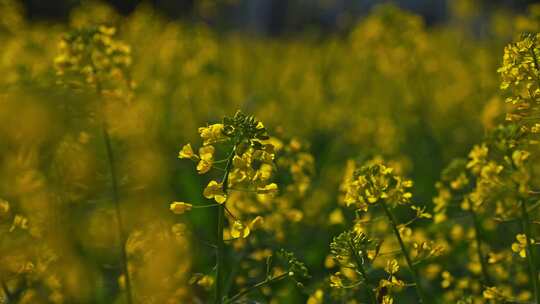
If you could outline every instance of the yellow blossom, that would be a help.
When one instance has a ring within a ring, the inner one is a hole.
[[[206,187],[203,192],[203,195],[208,199],[214,199],[217,203],[222,204],[226,201],[227,197],[227,196],[223,191],[223,185],[213,180],[209,182],[209,183]]]
[[[258,188],[257,191],[258,194],[276,194],[278,191],[278,187],[276,183],[271,183],[267,185],[266,185],[263,187]]]
[[[175,214],[182,214],[186,212],[186,211],[190,211],[192,209],[192,205],[184,202],[174,202],[170,204],[170,211],[174,213]]]
[[[514,252],[518,253],[520,257],[525,258],[527,255],[527,238],[525,234],[517,234],[516,237],[517,242],[512,243],[511,247]],[[532,239],[530,243],[533,243]]]
[[[399,265],[396,259],[391,259],[393,260],[388,260],[386,265],[385,270],[386,272],[392,275],[398,272],[399,270]]]
[[[191,146],[191,144],[185,144],[179,152],[178,157],[178,158],[183,159],[189,159],[198,158],[197,155],[195,155]]]
[[[212,124],[212,125],[205,127],[200,127],[198,131],[199,131],[200,136],[203,140],[204,145],[205,145],[221,141],[225,138],[224,133],[223,135],[224,125],[222,124]]]
[[[212,167],[213,163],[213,157],[215,150],[214,146],[209,145],[208,146],[204,146],[199,149],[200,160],[197,166],[197,170],[199,174],[203,174],[208,172]]]
[[[330,286],[332,287],[341,288],[344,286],[340,275],[341,275],[340,272],[336,272],[335,274],[330,276]]]
[[[242,222],[237,220],[237,221],[234,222],[231,228],[231,236],[234,238],[246,238],[250,233],[250,228],[242,223]]]
[[[0,216],[4,215],[9,213],[10,209],[10,205],[8,201],[1,199],[0,200]]]
[[[249,223],[248,227],[252,230],[256,229],[262,226],[264,222],[264,218],[261,216],[257,216]]]

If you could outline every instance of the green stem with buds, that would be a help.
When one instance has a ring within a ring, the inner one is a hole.
[[[225,208],[226,200],[224,203],[218,206],[217,240],[217,250],[216,273],[215,298],[215,304],[223,304],[224,279],[225,245],[224,241],[223,236],[225,214]],[[224,193],[227,194],[228,188],[228,183],[229,175],[231,168],[232,164],[232,160],[235,154],[236,148],[236,143],[233,149],[228,157],[224,175],[222,181],[222,188]]]
[[[412,278],[415,284],[415,288],[418,298],[420,304],[424,303],[428,303],[425,298],[425,294],[421,286],[417,270],[414,264],[411,259],[408,251],[402,239],[399,231],[397,227],[397,222],[395,218],[389,209],[385,201],[383,200],[379,200],[387,217],[390,222],[401,249],[401,250],[412,275]]]
[[[368,295],[372,304],[377,304],[377,299],[375,294],[374,289],[369,280],[367,273],[364,268],[363,265],[362,260],[354,248],[353,244],[349,241],[349,247],[351,251],[353,254],[354,259],[363,278],[366,285],[368,291]]]
[[[536,264],[536,254],[535,249],[531,241],[533,238],[532,231],[530,223],[529,215],[526,207],[525,200],[522,200],[521,204],[522,225],[523,231],[526,237],[526,244],[528,264],[533,288],[535,303],[540,304],[539,284],[538,275]]]

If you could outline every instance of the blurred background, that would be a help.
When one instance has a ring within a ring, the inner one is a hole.
[[[99,116],[109,121],[128,243],[128,254],[137,298],[144,303],[208,303],[210,283],[200,278],[213,272],[214,252],[210,246],[216,230],[216,212],[202,209],[178,217],[168,210],[170,201],[205,203],[202,192],[210,177],[198,175],[192,162],[177,159],[179,149],[188,141],[199,147],[198,127],[217,122],[239,109],[256,116],[282,144],[286,161],[277,178],[284,189],[304,189],[296,192],[283,190],[267,210],[255,200],[247,213],[268,215],[268,223],[247,243],[232,243],[230,256],[243,257],[246,263],[235,263],[239,279],[230,283],[234,291],[259,280],[264,270],[264,250],[287,248],[307,263],[312,279],[302,290],[291,284],[279,284],[253,297],[273,303],[304,303],[329,275],[328,245],[332,238],[349,226],[354,214],[344,206],[340,185],[350,159],[386,158],[399,172],[415,180],[414,201],[430,210],[441,171],[455,157],[464,157],[489,129],[504,119],[505,105],[497,71],[502,61],[503,47],[524,32],[540,30],[540,7],[532,1],[489,0],[331,1],[240,0],[214,1],[20,1],[0,0],[0,243],[0,279],[20,303],[123,303],[123,290],[111,180]],[[116,27],[113,40],[129,46],[129,92],[117,91],[106,97],[72,79],[64,80],[55,66],[62,52],[61,38],[79,28],[93,28],[101,23]],[[431,295],[442,294],[440,269],[423,276],[432,281]],[[414,292],[405,292],[396,302],[412,304]],[[293,175],[301,164],[301,180]],[[425,235],[438,235],[436,231],[425,231]]]
[[[127,1],[113,0],[105,1],[123,15],[129,15],[142,3],[149,4],[166,17],[191,22],[203,22],[210,25],[219,30],[237,30],[266,35],[287,35],[294,33],[309,31],[332,32],[349,30],[361,18],[367,15],[374,6],[386,3],[391,3],[422,16],[427,24],[445,23],[452,15],[453,0],[403,0],[399,1],[375,0],[316,0],[312,1],[298,0],[198,0],[183,1],[165,0],[145,1],[135,0]],[[44,1],[34,0],[23,0],[26,16],[31,20],[45,20],[66,21],[71,11],[85,1],[67,0]],[[475,2],[478,21],[486,18],[495,10],[507,10],[515,12],[524,12],[528,5],[537,2],[533,0],[479,0]]]

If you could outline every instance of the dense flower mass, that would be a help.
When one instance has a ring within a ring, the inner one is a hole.
[[[126,303],[183,303],[432,304],[540,304],[539,251],[540,211],[540,5],[533,5],[525,12],[504,9],[488,10],[498,4],[469,0],[447,1],[447,18],[435,26],[414,13],[389,5],[377,5],[355,20],[355,12],[335,16],[336,28],[262,37],[214,28],[226,21],[213,14],[242,7],[246,1],[193,1],[191,17],[179,21],[164,17],[148,4],[140,4],[131,14],[119,15],[112,6],[94,1],[78,1],[64,21],[36,22],[17,0],[0,0],[0,293],[0,303]],[[332,0],[312,6],[334,7]]]
[[[394,204],[408,204],[412,195],[408,190],[413,184],[411,180],[405,180],[396,175],[392,174],[393,169],[389,168],[382,164],[374,164],[376,165],[363,167],[354,173],[353,180],[346,184],[346,189],[345,202],[349,205],[355,205],[356,208],[366,211],[369,204],[375,204],[381,200]]]

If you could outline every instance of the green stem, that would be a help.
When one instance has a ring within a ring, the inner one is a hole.
[[[364,268],[363,265],[362,261],[358,254],[354,248],[353,244],[349,241],[349,247],[352,253],[359,270],[366,284],[368,292],[368,295],[372,304],[377,304],[377,299],[375,294],[373,290],[375,290],[374,289],[370,283],[367,273]]]
[[[479,221],[474,210],[470,209],[470,213],[473,220],[473,224],[475,233],[475,238],[477,250],[477,254],[480,262],[482,275],[483,275],[484,284],[487,286],[492,286],[492,282],[489,275],[487,263],[481,247],[482,243],[481,237],[482,235]]]
[[[251,292],[262,287],[281,280],[289,276],[289,274],[288,273],[284,273],[280,275],[270,279],[267,278],[267,279],[241,291],[237,294],[229,299],[228,299],[226,303],[234,303],[234,301]]]
[[[114,156],[110,136],[107,130],[106,124],[103,122],[102,128],[110,171],[111,180],[112,184],[113,200],[115,207],[115,213],[117,220],[117,229],[120,240],[120,246],[121,262],[125,279],[126,294],[127,304],[133,304],[131,283],[128,266],[128,261],[126,249],[126,244],[127,238],[124,231],[124,228],[119,199],[118,184],[116,171],[114,165]]]
[[[225,245],[223,237],[225,211],[225,207],[226,201],[218,207],[217,239],[217,248],[216,271],[215,301],[216,304],[223,304],[223,293],[224,275]],[[228,157],[224,175],[222,181],[222,188],[224,193],[227,194],[228,186],[228,179],[232,164],[232,160],[235,154],[236,148],[236,144]]]
[[[539,286],[538,275],[536,264],[536,254],[535,249],[531,243],[532,238],[533,240],[532,230],[530,225],[530,221],[529,217],[525,203],[525,200],[523,200],[520,205],[521,205],[522,220],[522,225],[523,231],[526,237],[527,247],[527,252],[528,264],[533,287],[535,303],[540,304]]]
[[[125,277],[126,299],[128,304],[132,304],[133,302],[131,283],[128,266],[128,261],[126,247],[127,238],[125,234],[120,205],[119,198],[118,183],[116,171],[114,165],[114,157],[110,135],[109,136],[106,119],[103,112],[103,116],[101,120],[103,137],[105,142],[107,158],[109,165],[111,180],[112,183],[113,199],[115,206],[115,214],[118,222],[117,228],[120,241],[120,249],[122,269]],[[102,86],[100,82],[96,80],[96,91],[99,96],[103,96]],[[97,69],[92,63],[93,72],[96,73]]]
[[[224,242],[223,238],[224,220],[224,206],[218,206],[218,214],[217,237],[217,247],[216,276],[215,299],[215,304],[222,304],[223,296],[222,292],[223,288],[222,284],[223,284],[224,271],[223,267],[224,261]]]
[[[417,271],[417,270],[410,257],[407,249],[402,239],[397,226],[397,222],[384,201],[385,200],[380,200],[381,204],[386,215],[390,222],[403,254],[412,276],[413,280],[415,284],[415,288],[418,298],[420,304],[425,303],[429,303],[425,299],[425,294],[421,286]]]

